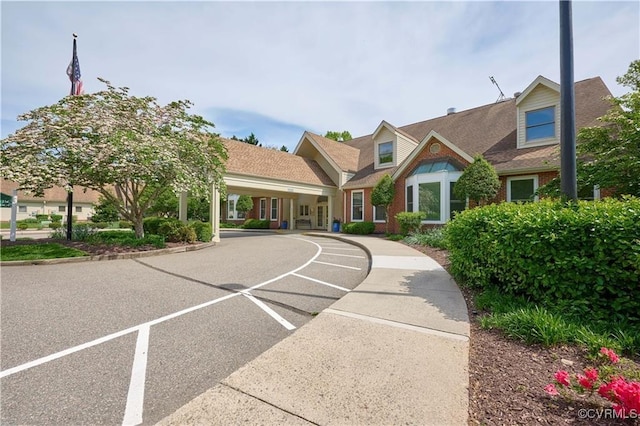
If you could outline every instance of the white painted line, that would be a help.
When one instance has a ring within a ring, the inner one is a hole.
[[[468,336],[436,330],[398,322],[383,319],[354,313],[327,308],[323,312],[366,321],[389,326],[413,331],[430,335],[434,335],[445,338],[462,341],[470,341]]]
[[[306,276],[295,273],[293,273],[294,276],[308,280],[327,286],[346,292],[350,292],[350,290],[346,288],[336,285],[332,284],[316,279]]]
[[[330,253],[324,252],[323,255],[335,256],[344,257],[356,258],[365,259],[365,257],[363,256],[350,255],[334,253]]]
[[[149,340],[150,327],[148,324],[140,327],[137,340],[127,400],[124,418],[123,422],[123,426],[134,426],[142,423],[143,419],[144,394],[145,388],[146,374]]]
[[[254,303],[282,325],[288,330],[293,330],[297,328],[290,323],[269,307],[264,303],[247,292],[243,291],[242,294]]]
[[[156,325],[166,321],[180,316],[212,305],[237,296],[242,294],[238,292],[191,307],[156,319],[142,324],[119,331],[80,345],[75,346],[59,352],[8,369],[0,372],[0,379],[29,369],[63,357],[82,350],[95,346],[140,330],[140,327]],[[287,236],[286,238],[292,238],[314,244],[318,249],[315,255],[308,261],[299,267],[291,271],[269,280],[251,287],[249,290],[256,289],[281,279],[306,267],[312,263],[321,254],[322,250],[320,245],[309,240]]]
[[[359,270],[361,270],[361,268],[354,267],[337,264],[330,263],[318,261],[314,261],[314,263],[322,264],[332,266],[340,267],[348,269]]]

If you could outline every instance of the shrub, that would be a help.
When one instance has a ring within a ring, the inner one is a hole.
[[[108,223],[104,222],[97,222],[99,223],[95,223],[94,226],[99,229],[106,229],[109,225]]]
[[[364,235],[373,233],[375,230],[375,224],[372,222],[354,222],[350,223],[345,223],[342,228],[342,232],[352,234]]]
[[[248,229],[269,229],[270,224],[269,220],[247,219],[242,226],[243,228]]]
[[[422,232],[416,232],[411,234],[404,239],[409,244],[430,246],[436,248],[447,249],[447,247],[444,229],[442,226],[437,228],[429,229]]]
[[[194,229],[196,236],[196,241],[209,242],[212,240],[213,233],[212,235],[212,228],[210,223],[208,223],[197,221],[195,221],[189,224]]]
[[[49,215],[47,214],[36,214],[36,219],[38,222],[47,221],[49,219]]]
[[[167,218],[154,216],[152,217],[148,217],[143,219],[143,229],[145,234],[158,234],[159,227],[163,224],[169,221],[173,222],[177,222],[179,223],[178,219],[172,218]]]
[[[395,217],[398,222],[400,226],[401,234],[406,235],[412,232],[419,230],[421,226],[421,222],[426,216],[425,212],[419,211],[421,212],[402,212],[395,215]]]
[[[133,224],[131,221],[121,220],[118,223],[118,227],[121,229],[133,229]]]
[[[192,243],[196,241],[196,233],[194,229],[187,224],[185,224],[176,219],[172,220],[167,220],[163,223],[162,223],[158,229],[157,234],[163,237],[166,241],[173,242],[183,242]]]
[[[452,274],[470,285],[480,287],[496,286],[499,290],[508,294],[521,295],[536,303],[562,311],[575,318],[581,317],[605,321],[626,321],[632,324],[640,324],[640,225],[640,199],[630,198],[622,201],[609,199],[597,202],[581,202],[569,204],[548,200],[526,204],[505,203],[464,211],[448,224],[447,231]]]
[[[51,214],[50,217],[52,222],[61,222],[63,216],[61,215],[55,214]]]
[[[21,223],[17,223],[17,229],[22,230],[27,230],[29,226],[28,223],[24,222],[19,222]]]
[[[35,224],[39,223],[39,220],[35,218],[27,218],[23,220],[22,219],[22,223],[31,224]]]
[[[62,227],[61,222],[57,221],[53,222],[52,221],[49,225],[49,228],[53,230],[56,230]]]
[[[235,223],[225,222],[220,222],[220,228],[237,228],[240,226],[236,224]]]
[[[91,236],[88,240],[90,243],[99,244],[105,244],[126,246],[135,247],[150,245],[156,248],[164,248],[166,245],[164,241],[164,238],[158,235],[147,235],[142,238],[136,238],[134,233],[126,231],[113,230],[111,231],[106,231],[97,233]]]

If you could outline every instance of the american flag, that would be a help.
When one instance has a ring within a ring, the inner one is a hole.
[[[73,54],[72,59],[66,71],[67,74],[72,84],[70,94],[73,95],[83,95],[83,84],[81,79],[81,75],[79,63],[77,55],[76,41],[74,37],[73,44]]]

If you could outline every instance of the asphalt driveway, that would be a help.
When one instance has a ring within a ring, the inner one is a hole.
[[[302,326],[361,282],[368,272],[369,260],[362,249],[333,239],[283,234],[223,233],[222,243],[200,251],[136,259],[2,268],[0,385],[1,424],[153,424],[195,397]]]

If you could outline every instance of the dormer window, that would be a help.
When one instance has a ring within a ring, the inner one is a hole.
[[[526,112],[526,141],[528,142],[542,139],[555,138],[555,106],[545,108]]]
[[[386,142],[378,144],[378,162],[380,165],[387,164],[393,164],[393,142]]]

